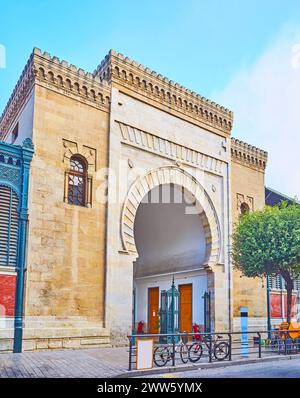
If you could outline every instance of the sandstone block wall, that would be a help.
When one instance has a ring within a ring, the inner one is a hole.
[[[251,211],[263,208],[265,204],[264,181],[265,175],[266,153],[262,151],[234,139],[232,143],[231,185],[232,199],[232,214],[233,230],[241,213],[241,204],[246,203]],[[234,329],[238,329],[240,325],[238,318],[240,315],[240,307],[248,307],[249,325],[252,328],[261,328],[265,325],[265,321],[267,314],[267,301],[265,282],[259,278],[248,278],[241,275],[241,273],[233,268],[233,315],[234,321],[233,325]]]
[[[30,201],[29,205],[30,213],[25,312],[26,320],[26,329],[34,330],[33,335],[45,338],[37,348],[55,345],[62,346],[67,344],[64,340],[46,341],[53,338],[60,329],[68,329],[68,338],[82,339],[95,334],[95,326],[98,332],[94,338],[102,335],[104,326],[105,258],[105,227],[106,205],[96,202],[96,192],[102,182],[96,179],[96,169],[107,167],[108,135],[108,113],[37,85],[35,97],[33,139],[35,154],[31,170]],[[92,153],[93,158],[88,173],[92,180],[92,208],[70,205],[64,202],[65,171],[69,169],[69,156],[77,152],[87,157]],[[89,327],[93,329],[93,333],[88,332]]]

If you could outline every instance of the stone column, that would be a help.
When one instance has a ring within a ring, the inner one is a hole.
[[[122,157],[121,152],[120,132],[114,118],[118,118],[118,112],[120,112],[118,102],[118,90],[113,87],[111,97],[111,111],[110,122],[109,145],[109,164],[108,187],[107,229],[106,234],[106,283],[105,306],[105,325],[110,331],[112,344],[128,344],[127,336],[131,333],[132,321],[133,281],[133,263],[136,259],[136,255],[132,255],[125,251],[122,244],[120,231],[122,212],[127,189],[122,190],[122,177],[120,169],[122,165],[120,163]]]
[[[137,257],[128,254],[125,252],[119,252],[119,254],[110,257],[108,281],[106,299],[107,325],[110,329],[112,343],[117,345],[129,343],[127,337],[132,331],[133,279],[133,263]]]
[[[211,312],[212,332],[219,332],[230,331],[229,316],[229,301],[228,276],[224,269],[223,265],[219,264],[208,271],[208,289],[211,294]]]

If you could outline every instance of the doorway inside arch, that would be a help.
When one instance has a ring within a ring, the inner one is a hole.
[[[134,225],[134,234],[138,257],[134,264],[134,280],[133,327],[136,329],[139,322],[144,322],[143,331],[148,333],[171,332],[171,330],[166,330],[164,311],[169,311],[165,306],[167,292],[171,289],[173,277],[178,299],[175,324],[177,330],[183,332],[193,332],[192,325],[196,323],[204,326],[205,316],[203,297],[207,291],[207,274],[203,267],[206,256],[206,247],[207,243],[202,218],[194,211],[190,210],[194,208],[193,199],[186,195],[181,186],[166,184],[154,188],[145,196],[138,208]]]

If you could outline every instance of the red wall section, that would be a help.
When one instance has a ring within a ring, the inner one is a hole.
[[[282,316],[281,294],[272,294],[271,292],[270,297],[271,314],[271,318],[281,318]]]
[[[279,293],[271,293],[270,296],[271,314],[271,318],[282,318],[282,311],[281,294]],[[295,317],[296,313],[296,308],[297,296],[293,294],[292,299],[292,306],[291,317]],[[287,303],[287,298],[285,293],[284,295],[284,312],[286,315]]]
[[[16,276],[10,275],[0,275],[0,316],[13,316],[14,314],[15,294],[16,280]],[[2,305],[5,309],[5,314],[3,314],[3,308],[1,308]]]

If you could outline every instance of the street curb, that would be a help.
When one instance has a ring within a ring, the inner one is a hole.
[[[206,363],[195,365],[185,365],[174,367],[173,366],[169,367],[156,368],[147,370],[138,370],[128,371],[118,375],[114,376],[114,378],[129,378],[140,377],[148,375],[162,374],[183,372],[195,370],[207,369],[224,368],[226,367],[243,365],[268,362],[286,360],[299,359],[299,354],[289,355],[284,356],[280,355],[269,357],[261,358],[257,358],[246,360],[245,359],[241,360],[221,362],[211,363]]]

